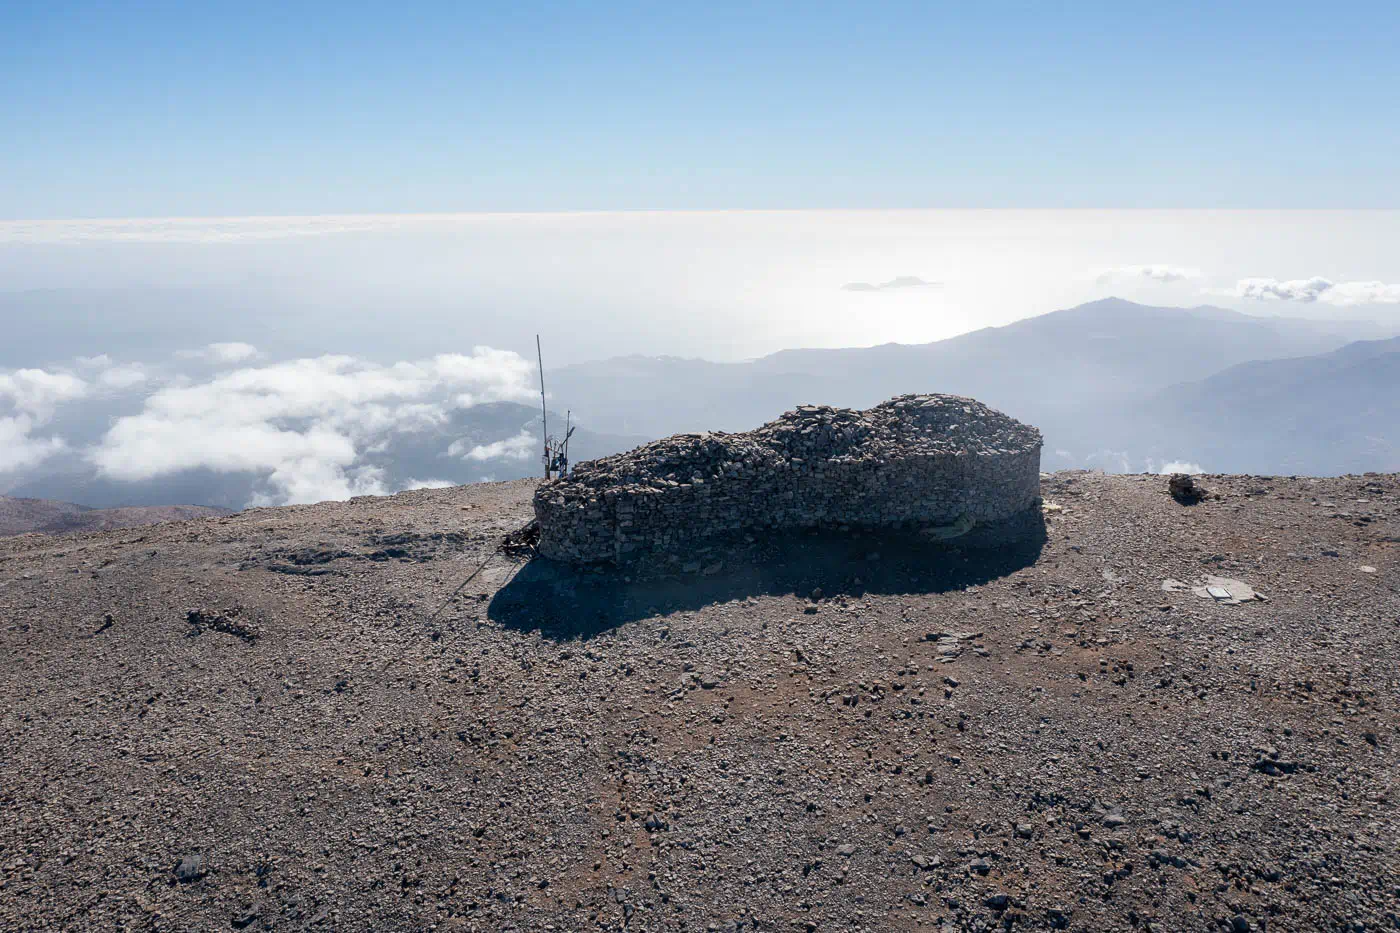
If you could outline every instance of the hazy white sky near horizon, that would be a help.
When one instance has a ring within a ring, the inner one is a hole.
[[[844,211],[402,215],[266,218],[0,221],[0,290],[204,287],[248,305],[282,303],[278,321],[302,334],[303,345],[324,334],[326,349],[387,361],[414,357],[429,342],[441,350],[467,350],[478,343],[530,354],[535,332],[543,332],[550,366],[622,354],[665,354],[734,361],[788,348],[927,342],[1112,295],[1158,305],[1214,304],[1253,313],[1394,319],[1400,312],[1400,211],[1016,210]],[[189,306],[213,339],[275,345],[266,320],[253,327],[242,315]],[[128,354],[128,348],[94,345],[95,335],[74,335],[74,354]],[[850,290],[848,283],[880,284],[911,276],[935,284]],[[113,314],[141,316],[126,306]]]

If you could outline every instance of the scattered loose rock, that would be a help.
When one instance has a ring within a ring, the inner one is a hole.
[[[587,569],[496,548],[531,519],[536,482],[497,483],[278,509],[128,532],[0,540],[0,929],[639,931],[644,930],[1230,930],[1239,916],[1254,929],[1391,929],[1400,874],[1394,776],[1400,766],[1400,639],[1394,587],[1400,484],[1395,477],[1211,477],[1211,503],[1185,511],[1162,495],[1162,478],[1073,472],[1041,476],[1039,494],[1065,506],[1033,549],[983,552],[960,540],[911,544],[855,526],[694,552],[695,573]],[[1270,598],[1236,603],[1189,591],[1231,580]],[[320,575],[277,573],[272,564],[337,571]]]
[[[172,870],[177,881],[184,883],[195,881],[204,877],[207,873],[205,857],[201,853],[193,852],[183,856]]]

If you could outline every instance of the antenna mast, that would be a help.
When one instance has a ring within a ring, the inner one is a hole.
[[[573,432],[571,424],[571,410],[566,410],[566,433],[562,445],[562,455],[565,468],[567,468],[569,440]]]
[[[539,364],[539,370],[541,390],[543,454],[544,478],[549,480],[551,471],[549,447],[549,437],[547,427],[547,410],[540,338],[537,333],[537,357]]]

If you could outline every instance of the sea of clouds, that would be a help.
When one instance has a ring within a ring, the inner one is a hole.
[[[391,482],[383,468],[365,463],[366,455],[384,451],[404,438],[442,428],[456,413],[490,402],[538,400],[534,364],[515,353],[479,346],[469,354],[448,353],[385,365],[339,354],[279,361],[262,361],[256,347],[245,343],[217,343],[155,361],[121,362],[102,356],[75,359],[70,366],[0,372],[0,489],[13,486],[60,461],[70,470],[77,461],[101,478],[129,482],[152,480],[198,469],[251,475],[257,479],[257,492],[250,504],[303,503],[447,483],[441,479],[426,477]],[[532,456],[534,439],[524,432],[506,440],[473,445],[458,439],[446,446],[445,456],[479,462]],[[100,430],[64,429],[63,423],[101,426]],[[80,407],[85,417],[64,417]]]

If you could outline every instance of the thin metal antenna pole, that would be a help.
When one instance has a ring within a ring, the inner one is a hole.
[[[567,469],[569,440],[572,432],[571,423],[571,410],[566,410],[566,433],[563,445],[563,460]]]
[[[537,333],[537,357],[539,364],[539,370],[541,389],[542,417],[542,432],[544,451],[543,459],[544,467],[544,479],[550,479],[549,448],[549,437],[547,427],[547,410],[540,338]]]

